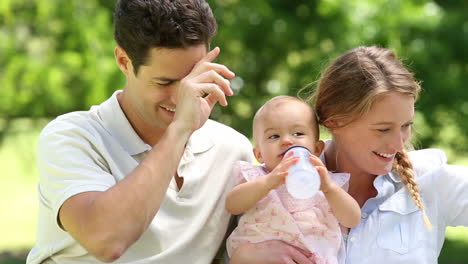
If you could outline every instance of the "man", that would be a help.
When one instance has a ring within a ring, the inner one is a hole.
[[[130,263],[211,263],[224,237],[230,217],[224,207],[226,191],[231,187],[231,166],[237,160],[251,161],[251,145],[247,138],[230,128],[208,119],[214,104],[227,105],[226,95],[233,95],[228,79],[235,76],[227,67],[213,62],[220,52],[219,47],[208,52],[210,40],[216,31],[216,22],[207,3],[203,0],[118,0],[115,11],[115,38],[118,45],[115,50],[116,63],[127,78],[123,91],[116,91],[107,101],[86,111],[69,113],[59,117],[46,126],[40,136],[38,144],[39,196],[40,200],[37,243],[28,256],[27,263],[99,263],[103,262]]]

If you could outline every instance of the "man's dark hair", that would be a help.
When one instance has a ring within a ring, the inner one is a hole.
[[[116,4],[114,15],[114,36],[117,43],[125,50],[132,61],[135,74],[137,74],[140,66],[145,64],[150,49],[155,47],[164,48],[184,48],[195,45],[204,44],[208,47],[209,43],[216,32],[217,28],[217,24],[210,7],[204,0],[118,0]]]

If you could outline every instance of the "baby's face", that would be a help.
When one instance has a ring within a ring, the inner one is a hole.
[[[292,101],[290,102],[281,104],[275,107],[269,108],[258,122],[254,132],[255,136],[255,145],[254,152],[258,161],[265,164],[268,171],[273,170],[281,161],[286,150],[291,146],[298,145],[306,147],[317,156],[320,153],[315,153],[316,140],[318,137],[315,125],[312,121],[312,113],[308,106],[299,102]]]

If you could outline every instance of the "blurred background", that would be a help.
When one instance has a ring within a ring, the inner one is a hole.
[[[360,45],[377,45],[393,49],[422,83],[423,91],[417,105],[415,128],[416,148],[438,147],[444,149],[451,163],[468,165],[468,1],[464,0],[318,0],[314,1],[284,0],[210,0],[211,5],[219,24],[219,32],[211,45],[221,47],[221,53],[217,61],[229,66],[238,75],[231,83],[237,95],[229,99],[229,108],[214,108],[212,118],[231,126],[250,137],[252,115],[263,102],[272,96],[282,94],[296,95],[299,89],[316,80],[327,63],[338,54]],[[113,37],[112,14],[115,0],[0,0],[0,170],[3,174],[0,189],[0,264],[24,263],[25,257],[35,240],[37,208],[35,149],[37,137],[43,126],[54,117],[69,111],[86,110],[92,105],[100,103],[112,94],[114,90],[123,88],[124,78],[115,64],[113,54],[115,43]],[[468,263],[468,228],[455,227],[447,229],[447,238],[438,263]]]

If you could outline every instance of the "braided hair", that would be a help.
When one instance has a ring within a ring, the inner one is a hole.
[[[368,112],[376,101],[391,92],[399,92],[417,99],[421,88],[411,72],[407,69],[391,50],[374,46],[361,46],[346,52],[334,60],[325,70],[318,81],[317,88],[306,100],[314,107],[318,123],[326,127],[331,122],[346,125],[358,119]],[[422,212],[425,225],[430,230],[431,224],[425,212],[424,207],[414,175],[413,167],[406,151],[402,150],[396,154],[393,165],[393,169],[402,180],[415,203]]]

